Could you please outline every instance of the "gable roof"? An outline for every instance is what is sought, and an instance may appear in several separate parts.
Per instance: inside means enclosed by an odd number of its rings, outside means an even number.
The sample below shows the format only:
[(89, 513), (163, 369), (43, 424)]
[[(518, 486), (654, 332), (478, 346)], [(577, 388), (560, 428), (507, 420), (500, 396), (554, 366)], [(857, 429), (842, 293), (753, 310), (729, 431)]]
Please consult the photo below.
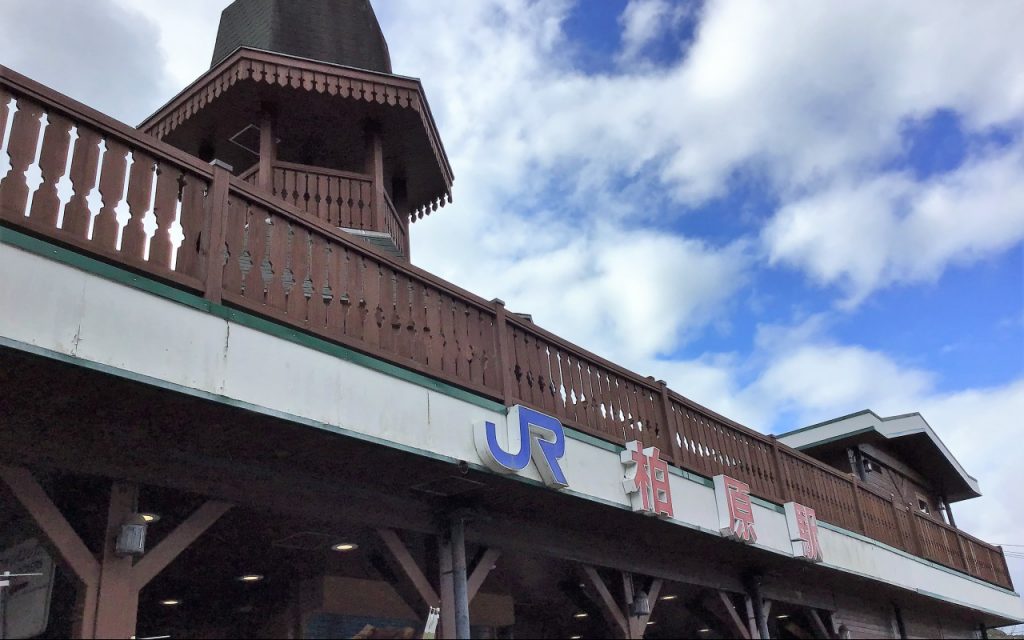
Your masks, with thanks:
[(872, 441), (883, 440), (899, 452), (906, 461), (932, 480), (945, 494), (948, 501), (953, 502), (981, 496), (978, 480), (970, 475), (953, 455), (920, 413), (883, 417), (870, 410), (869, 409), (778, 435), (780, 442), (810, 454), (830, 448), (842, 448)]

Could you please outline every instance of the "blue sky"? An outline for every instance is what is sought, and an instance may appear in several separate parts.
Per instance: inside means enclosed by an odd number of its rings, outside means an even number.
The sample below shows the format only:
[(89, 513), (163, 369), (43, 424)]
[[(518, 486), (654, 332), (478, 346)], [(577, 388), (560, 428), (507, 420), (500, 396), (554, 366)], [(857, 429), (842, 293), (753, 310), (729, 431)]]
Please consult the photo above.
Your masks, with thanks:
[[(417, 0), (377, 0), (374, 5), (388, 40), (396, 73), (422, 78), (456, 175), (454, 203), (413, 227), (413, 261), (487, 298), (499, 297), (543, 326), (644, 375), (662, 377), (683, 394), (764, 432), (778, 432), (869, 407), (882, 415), (920, 411), (985, 489), (1024, 484), (1019, 462), (1005, 452), (1019, 446), (1024, 412), (1024, 38), (1024, 3), (862, 1), (849, 3), (634, 0), (463, 0), (438, 5)], [(61, 13), (27, 0), (1, 0), (0, 61), (127, 122), (137, 123), (207, 68), (222, 0), (180, 0), (172, 11), (159, 0), (63, 1)], [(1024, 516), (1011, 497), (995, 492), (958, 508), (958, 522), (990, 541), (1023, 544)]]

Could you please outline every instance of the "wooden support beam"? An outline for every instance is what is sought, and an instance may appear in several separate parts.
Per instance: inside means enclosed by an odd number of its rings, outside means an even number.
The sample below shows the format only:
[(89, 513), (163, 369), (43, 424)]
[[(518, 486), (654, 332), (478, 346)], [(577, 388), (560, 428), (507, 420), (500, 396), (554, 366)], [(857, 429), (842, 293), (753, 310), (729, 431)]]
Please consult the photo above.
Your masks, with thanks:
[(122, 482), (114, 482), (111, 489), (107, 521), (103, 542), (100, 583), (95, 626), (95, 638), (129, 638), (135, 636), (138, 602), (138, 591), (132, 585), (132, 557), (117, 555), (116, 542), (121, 528), (135, 512), (138, 499), (138, 485)]
[(827, 640), (833, 637), (833, 634), (829, 632), (816, 609), (808, 607), (805, 610), (812, 627), (817, 637)]
[(722, 591), (717, 591), (720, 600), (728, 616), (735, 628), (734, 629), (738, 636), (744, 640), (751, 640), (750, 628), (744, 622), (742, 618), (737, 611), (730, 595)]
[(82, 616), (74, 623), (73, 636), (81, 638), (94, 638), (95, 621), (100, 577), (100, 564), (33, 476), (27, 469), (18, 467), (0, 466), (0, 477), (7, 484), (15, 498), (21, 503), (57, 553), (83, 584), (77, 600)]
[(257, 183), (260, 188), (266, 191), (271, 191), (273, 184), (273, 166), (276, 161), (276, 141), (274, 133), (274, 119), (272, 114), (267, 108), (261, 113), (260, 130), (260, 144)]
[(441, 600), (437, 593), (395, 531), (390, 529), (377, 529), (378, 534), (396, 561), (413, 584), (423, 601), (430, 606), (440, 606)]
[(753, 640), (761, 640), (761, 636), (757, 622), (756, 613), (754, 607), (754, 600), (748, 595), (744, 595), (744, 603), (746, 611), (749, 630), (750, 635)]
[(663, 583), (662, 579), (657, 578), (652, 581), (651, 587), (648, 592), (648, 597), (650, 610), (647, 614), (640, 616), (637, 622), (637, 627), (642, 638), (646, 631), (647, 624), (652, 616), (654, 608), (657, 602)]
[(142, 589), (234, 505), (228, 503), (212, 500), (205, 503), (178, 526), (136, 564), (132, 571), (132, 581), (136, 589)]
[(0, 466), (0, 477), (10, 488), (14, 496), (24, 507), (64, 561), (81, 581), (87, 585), (98, 585), (100, 570), (100, 564), (33, 476), (27, 469), (14, 467)]
[(597, 591), (604, 606), (602, 610), (611, 625), (619, 630), (623, 637), (629, 637), (630, 631), (629, 623), (624, 615), (602, 579), (594, 567), (587, 565), (583, 565), (582, 569)]
[(501, 555), (501, 550), (489, 548), (482, 555), (469, 576), (468, 581), (468, 599), (471, 602), (486, 579), (498, 559)]

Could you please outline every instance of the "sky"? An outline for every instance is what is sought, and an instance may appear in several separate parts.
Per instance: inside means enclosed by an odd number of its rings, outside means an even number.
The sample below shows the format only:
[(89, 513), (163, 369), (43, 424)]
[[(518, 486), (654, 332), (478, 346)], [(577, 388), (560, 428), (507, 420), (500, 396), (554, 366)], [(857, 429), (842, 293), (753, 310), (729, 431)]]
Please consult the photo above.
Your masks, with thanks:
[[(849, 2), (706, 0), (446, 0), (376, 0), (375, 5), (397, 73), (421, 78), (456, 176), (453, 203), (412, 227), (413, 262), (487, 298), (501, 297), (513, 311), (531, 313), (538, 324), (639, 373), (665, 379), (673, 389), (755, 429), (775, 434), (866, 408), (885, 416), (920, 411), (980, 485), (986, 497), (953, 505), (959, 526), (990, 542), (1024, 546), (1024, 515), (1016, 494), (1024, 482), (1024, 133), (1024, 2)], [(128, 123), (137, 124), (209, 67), (222, 0), (49, 0), (0, 0), (0, 62)], [(1010, 560), (1016, 584), (1024, 586), (1024, 560)]]

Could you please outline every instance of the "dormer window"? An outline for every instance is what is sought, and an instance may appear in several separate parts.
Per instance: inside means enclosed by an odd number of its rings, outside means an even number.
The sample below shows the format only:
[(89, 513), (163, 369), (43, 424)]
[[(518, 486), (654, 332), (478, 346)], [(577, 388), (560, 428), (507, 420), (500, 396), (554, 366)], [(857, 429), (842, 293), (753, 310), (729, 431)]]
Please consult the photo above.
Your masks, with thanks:
[(872, 460), (865, 458), (863, 462), (863, 466), (865, 473), (876, 472), (880, 472), (881, 468), (879, 464)]

